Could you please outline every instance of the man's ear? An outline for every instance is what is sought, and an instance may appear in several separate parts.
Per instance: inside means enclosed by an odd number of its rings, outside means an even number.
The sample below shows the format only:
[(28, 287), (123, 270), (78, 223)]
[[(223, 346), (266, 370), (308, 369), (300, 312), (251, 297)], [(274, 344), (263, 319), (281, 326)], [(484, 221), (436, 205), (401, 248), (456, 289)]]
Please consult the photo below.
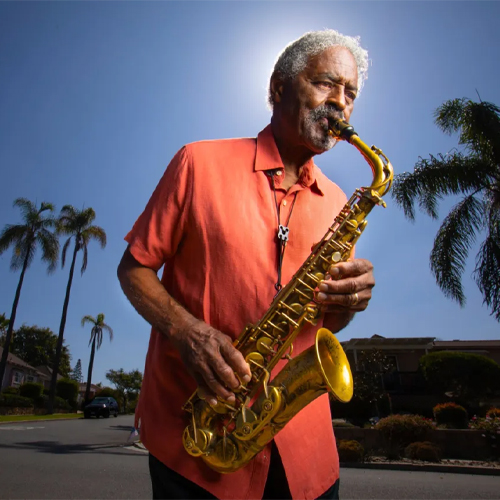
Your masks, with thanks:
[(274, 104), (281, 102), (283, 91), (283, 81), (278, 76), (274, 75), (272, 75), (270, 83), (271, 97)]

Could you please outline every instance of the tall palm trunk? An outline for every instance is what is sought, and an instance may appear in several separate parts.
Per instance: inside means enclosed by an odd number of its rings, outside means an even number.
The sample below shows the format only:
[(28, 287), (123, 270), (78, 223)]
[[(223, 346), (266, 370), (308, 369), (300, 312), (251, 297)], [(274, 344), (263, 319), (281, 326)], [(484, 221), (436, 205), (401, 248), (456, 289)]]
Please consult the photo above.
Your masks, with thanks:
[(53, 413), (56, 389), (58, 370), (60, 362), (64, 336), (64, 332), (67, 314), (74, 271), (77, 253), (79, 249), (78, 244), (78, 238), (75, 242), (75, 246), (70, 271), (63, 308), (56, 351), (52, 371), (52, 375), (49, 396), (48, 407), (47, 409), (49, 414)]
[(2, 357), (0, 363), (0, 391), (3, 386), (3, 380), (6, 368), (10, 345), (12, 338), (13, 329), (18, 305), (23, 282), (25, 273), (28, 266), (29, 252), (27, 252), (26, 258), (25, 258), (22, 269), (13, 304), (8, 327), (4, 344), (3, 349)]
[(91, 381), (92, 375), (96, 343), (96, 337), (95, 334), (92, 343), (91, 352), (88, 371), (87, 382), (85, 396), (85, 404), (89, 403), (90, 395)]

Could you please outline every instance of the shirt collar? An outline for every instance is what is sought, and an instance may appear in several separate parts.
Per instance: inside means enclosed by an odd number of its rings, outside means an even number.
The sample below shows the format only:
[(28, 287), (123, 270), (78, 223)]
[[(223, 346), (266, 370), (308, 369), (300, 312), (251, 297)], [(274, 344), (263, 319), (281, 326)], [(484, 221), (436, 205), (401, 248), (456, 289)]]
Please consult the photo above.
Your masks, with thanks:
[[(279, 170), (284, 174), (284, 166), (282, 161), (272, 132), (270, 124), (259, 133), (257, 139), (256, 156), (255, 160), (254, 171), (260, 171)], [(299, 178), (298, 183), (304, 187), (308, 187), (319, 194), (324, 196), (324, 190), (321, 185), (322, 181), (319, 169), (311, 158), (302, 168)], [(284, 175), (279, 176), (275, 176), (276, 187), (279, 187), (284, 178)]]

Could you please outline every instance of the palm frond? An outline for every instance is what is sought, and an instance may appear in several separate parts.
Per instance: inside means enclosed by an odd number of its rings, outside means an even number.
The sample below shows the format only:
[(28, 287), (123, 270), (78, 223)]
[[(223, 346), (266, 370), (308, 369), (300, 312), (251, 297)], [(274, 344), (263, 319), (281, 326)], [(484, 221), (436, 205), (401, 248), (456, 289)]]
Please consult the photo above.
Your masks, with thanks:
[(462, 287), (461, 278), (470, 249), (475, 240), (476, 233), (484, 227), (483, 215), (484, 211), (484, 203), (473, 195), (469, 195), (459, 202), (450, 212), (444, 220), (436, 236), (430, 258), (431, 269), (438, 285), (447, 296), (459, 302), (462, 307), (465, 303), (465, 298)]
[(406, 172), (395, 177), (391, 194), (396, 203), (403, 209), (405, 216), (411, 220), (415, 219), (414, 202), (418, 201), (420, 208), (433, 218), (437, 219), (437, 203), (445, 195), (467, 193), (487, 188), (489, 180), (495, 172), (495, 166), (488, 161), (476, 156), (465, 156), (459, 152), (447, 155), (430, 155), (429, 159), (420, 158), (416, 164), (413, 172)]
[(492, 315), (495, 315), (496, 320), (500, 322), (500, 221), (500, 211), (491, 212), (488, 235), (482, 244), (476, 258), (476, 265), (474, 273), (474, 278), (483, 296), (484, 302), (490, 309)]
[(459, 98), (447, 101), (438, 107), (434, 113), (435, 122), (441, 130), (449, 135), (459, 130), (462, 125), (464, 111), (467, 105), (470, 100), (466, 98)]
[(39, 210), (38, 213), (41, 213), (48, 210), (52, 212), (55, 211), (55, 207), (52, 203), (46, 202), (42, 202)]
[(96, 345), (97, 351), (101, 347), (103, 339), (103, 331), (101, 327), (96, 327)]
[(83, 255), (81, 271), (81, 276), (84, 273), (87, 267), (88, 261), (88, 251), (87, 246), (85, 243), (82, 247), (83, 251)]
[(96, 319), (93, 317), (89, 315), (84, 315), (86, 316), (82, 317), (81, 324), (82, 328), (88, 322), (94, 324), (96, 323)]
[(107, 237), (105, 232), (103, 228), (98, 226), (91, 226), (85, 230), (84, 235), (85, 233), (85, 238), (89, 241), (93, 239), (99, 241), (101, 248), (105, 248), (107, 241)]
[(500, 164), (500, 108), (493, 104), (488, 102), (482, 102), (478, 103), (465, 98), (445, 102), (442, 106), (437, 109), (435, 115), (437, 125), (446, 133), (459, 132), (459, 143), (466, 146), (469, 150), (484, 157), (494, 158), (494, 163)]
[(13, 225), (7, 224), (4, 228), (0, 233), (0, 255), (12, 245), (15, 243), (20, 243), (29, 231), (29, 227), (22, 225)]
[(59, 241), (55, 234), (51, 232), (46, 229), (40, 229), (37, 234), (37, 240), (40, 244), (42, 249), (42, 260), (48, 263), (48, 270), (49, 274), (55, 271), (57, 264), (59, 253)]
[(32, 214), (37, 214), (37, 209), (34, 203), (29, 200), (25, 198), (17, 198), (14, 202), (12, 206), (20, 208), (24, 221), (28, 221)]
[(109, 325), (105, 324), (103, 324), (102, 327), (102, 329), (108, 332), (110, 341), (114, 340), (113, 339), (113, 330)]
[(26, 261), (27, 267), (31, 266), (36, 250), (35, 241), (31, 235), (29, 235), (20, 241), (16, 243), (12, 257), (10, 267), (13, 271), (21, 269)]
[(67, 250), (70, 244), (72, 237), (70, 236), (66, 241), (63, 247), (62, 252), (62, 268), (64, 268), (66, 257)]

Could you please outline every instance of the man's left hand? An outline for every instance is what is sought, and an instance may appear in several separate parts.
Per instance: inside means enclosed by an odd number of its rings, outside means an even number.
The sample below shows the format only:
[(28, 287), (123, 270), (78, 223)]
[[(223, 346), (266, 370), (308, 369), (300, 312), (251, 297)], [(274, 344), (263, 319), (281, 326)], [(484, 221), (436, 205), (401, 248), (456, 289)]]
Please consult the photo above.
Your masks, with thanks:
[(320, 304), (323, 311), (327, 313), (344, 312), (356, 312), (363, 311), (367, 307), (372, 295), (372, 289), (375, 285), (375, 281), (373, 273), (373, 266), (371, 262), (365, 259), (355, 259), (351, 261), (341, 262), (331, 266), (325, 279), (319, 285), (316, 294), (316, 301)]

